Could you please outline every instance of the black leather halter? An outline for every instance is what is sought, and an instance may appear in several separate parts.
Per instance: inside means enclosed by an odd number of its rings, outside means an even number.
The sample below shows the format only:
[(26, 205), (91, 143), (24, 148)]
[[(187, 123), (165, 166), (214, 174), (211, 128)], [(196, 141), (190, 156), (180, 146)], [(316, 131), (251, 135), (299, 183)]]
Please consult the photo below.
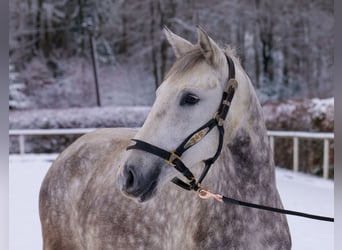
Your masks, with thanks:
[[(310, 214), (277, 208), (246, 202), (231, 198), (218, 194), (214, 194), (201, 188), (201, 183), (208, 172), (212, 164), (216, 161), (220, 154), (223, 146), (224, 130), (224, 122), (228, 113), (230, 105), (235, 93), (238, 84), (235, 78), (235, 68), (232, 59), (226, 55), (229, 69), (229, 75), (227, 81), (227, 86), (223, 94), (218, 110), (209, 121), (187, 137), (174, 151), (167, 151), (158, 147), (143, 141), (135, 139), (131, 139), (136, 143), (134, 145), (128, 146), (126, 150), (136, 149), (148, 152), (164, 159), (169, 164), (174, 167), (188, 179), (188, 183), (176, 177), (171, 180), (172, 182), (181, 187), (187, 190), (192, 190), (197, 191), (200, 198), (204, 199), (213, 198), (220, 202), (230, 205), (236, 205), (259, 209), (278, 213), (287, 214), (325, 221), (334, 222), (334, 218)], [(212, 130), (215, 126), (218, 128), (219, 134), (219, 141), (217, 150), (214, 156), (208, 159), (204, 160), (205, 166), (198, 180), (198, 182), (192, 173), (184, 164), (181, 159), (182, 154), (191, 147), (196, 144)]]
[[(174, 167), (188, 179), (187, 183), (177, 177), (173, 178), (172, 182), (181, 187), (187, 190), (199, 191), (201, 183), (207, 174), (212, 164), (216, 161), (220, 154), (223, 146), (224, 130), (224, 122), (227, 116), (231, 102), (238, 84), (235, 78), (235, 67), (231, 58), (226, 55), (229, 71), (229, 75), (227, 80), (226, 89), (223, 94), (218, 110), (209, 121), (187, 137), (174, 151), (168, 151), (141, 140), (132, 139), (136, 144), (128, 146), (126, 150), (136, 149), (148, 152), (164, 159), (169, 164)], [(217, 150), (214, 156), (208, 159), (204, 160), (205, 166), (197, 182), (194, 175), (185, 165), (181, 159), (183, 153), (197, 143), (211, 131), (215, 127), (217, 127), (219, 132), (219, 141)]]

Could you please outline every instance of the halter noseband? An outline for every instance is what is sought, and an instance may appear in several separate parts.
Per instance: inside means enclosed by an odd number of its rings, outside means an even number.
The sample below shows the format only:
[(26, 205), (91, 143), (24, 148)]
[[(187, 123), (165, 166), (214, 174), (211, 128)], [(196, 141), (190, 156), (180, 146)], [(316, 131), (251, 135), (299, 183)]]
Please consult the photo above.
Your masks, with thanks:
[[(212, 119), (191, 134), (173, 151), (167, 151), (151, 144), (137, 139), (132, 139), (136, 144), (127, 147), (126, 150), (136, 149), (148, 152), (166, 160), (167, 163), (174, 167), (188, 179), (187, 183), (176, 177), (172, 179), (173, 183), (187, 190), (191, 190), (198, 191), (202, 182), (209, 170), (212, 164), (216, 161), (220, 154), (223, 146), (224, 130), (224, 122), (227, 116), (231, 102), (238, 84), (235, 78), (235, 67), (233, 61), (229, 56), (225, 55), (227, 60), (229, 71), (229, 75), (227, 81), (227, 86), (224, 92), (218, 109), (215, 113)], [(219, 132), (219, 141), (217, 150), (214, 156), (203, 161), (205, 166), (197, 182), (193, 173), (185, 165), (181, 159), (183, 153), (197, 143), (211, 131), (216, 125)]]

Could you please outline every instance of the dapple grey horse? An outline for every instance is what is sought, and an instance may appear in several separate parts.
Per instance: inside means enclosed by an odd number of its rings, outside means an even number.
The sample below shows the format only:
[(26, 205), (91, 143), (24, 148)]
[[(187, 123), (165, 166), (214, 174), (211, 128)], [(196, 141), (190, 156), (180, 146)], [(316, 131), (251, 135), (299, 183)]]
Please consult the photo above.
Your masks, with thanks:
[[(225, 130), (221, 152), (202, 183), (203, 187), (214, 192), (219, 192), (230, 197), (246, 201), (274, 207), (283, 208), (276, 186), (274, 162), (266, 131), (262, 110), (250, 80), (230, 48), (221, 49), (202, 29), (198, 27), (198, 42), (193, 44), (165, 28), (165, 34), (173, 49), (177, 59), (157, 91), (155, 102), (141, 129), (115, 128), (100, 129), (82, 136), (59, 155), (48, 172), (41, 186), (39, 204), (44, 249), (166, 249), (170, 250), (195, 249), (291, 249), (291, 239), (289, 229), (285, 215), (232, 205), (225, 205), (214, 200), (201, 200), (194, 191), (188, 192), (169, 181), (175, 177), (184, 178), (178, 171), (162, 158), (142, 150), (125, 150), (132, 143), (131, 139), (141, 140), (171, 152), (190, 134), (211, 119), (219, 106), (229, 73), (226, 56), (232, 59), (235, 67), (235, 78), (238, 83), (227, 117), (222, 125)], [(182, 155), (181, 160), (197, 177), (201, 172), (203, 167), (203, 160), (212, 157), (217, 149), (219, 134), (218, 129), (214, 128)]]

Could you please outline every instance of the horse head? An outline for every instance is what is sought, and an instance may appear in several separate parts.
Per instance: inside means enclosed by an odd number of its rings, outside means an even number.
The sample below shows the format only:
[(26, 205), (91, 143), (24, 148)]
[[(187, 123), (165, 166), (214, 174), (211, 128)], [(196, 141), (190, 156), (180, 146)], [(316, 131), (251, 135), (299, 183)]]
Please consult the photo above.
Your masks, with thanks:
[[(222, 94), (225, 90), (229, 73), (229, 69), (225, 53), (206, 33), (203, 29), (198, 28), (198, 44), (193, 44), (171, 32), (165, 27), (164, 31), (177, 59), (156, 92), (156, 99), (144, 124), (133, 139), (143, 141), (172, 153), (186, 138), (213, 117), (219, 106), (222, 98)], [(128, 150), (125, 154), (123, 163), (118, 174), (119, 187), (124, 194), (141, 202), (148, 200), (154, 196), (163, 183), (172, 179), (178, 173), (169, 163), (160, 157), (142, 150)], [(211, 157), (215, 154), (219, 140), (218, 129), (212, 129), (197, 143), (183, 153), (181, 159), (183, 163), (191, 169), (196, 168), (202, 161)], [(231, 107), (236, 102), (234, 97)]]

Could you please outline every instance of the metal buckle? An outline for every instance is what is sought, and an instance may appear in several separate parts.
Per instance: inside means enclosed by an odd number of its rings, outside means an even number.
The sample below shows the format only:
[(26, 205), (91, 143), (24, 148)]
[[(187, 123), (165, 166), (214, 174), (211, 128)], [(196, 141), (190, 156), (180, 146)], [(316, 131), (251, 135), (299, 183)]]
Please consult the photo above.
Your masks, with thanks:
[(167, 163), (174, 167), (175, 166), (177, 165), (174, 163), (174, 160), (178, 159), (181, 160), (180, 156), (179, 156), (173, 151), (171, 151), (170, 154), (170, 156), (168, 160), (165, 160)]
[(218, 113), (217, 111), (214, 115), (214, 118), (217, 122), (219, 127), (220, 125), (220, 127), (223, 126), (224, 121), (223, 118), (222, 119)]
[(231, 85), (235, 90), (236, 90), (238, 86), (238, 83), (236, 79), (233, 78), (229, 80), (228, 83), (226, 92), (228, 92), (228, 91)]

